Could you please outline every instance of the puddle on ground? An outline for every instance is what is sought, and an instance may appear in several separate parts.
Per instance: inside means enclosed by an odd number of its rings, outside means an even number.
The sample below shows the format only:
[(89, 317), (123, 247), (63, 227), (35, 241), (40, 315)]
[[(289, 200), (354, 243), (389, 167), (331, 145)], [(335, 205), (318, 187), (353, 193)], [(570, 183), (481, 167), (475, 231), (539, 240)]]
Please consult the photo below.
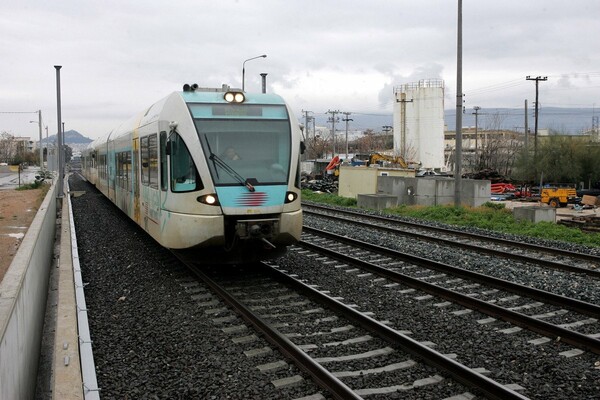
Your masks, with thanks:
[(5, 234), (8, 236), (17, 239), (21, 239), (26, 235), (23, 233), (11, 233), (9, 234)]

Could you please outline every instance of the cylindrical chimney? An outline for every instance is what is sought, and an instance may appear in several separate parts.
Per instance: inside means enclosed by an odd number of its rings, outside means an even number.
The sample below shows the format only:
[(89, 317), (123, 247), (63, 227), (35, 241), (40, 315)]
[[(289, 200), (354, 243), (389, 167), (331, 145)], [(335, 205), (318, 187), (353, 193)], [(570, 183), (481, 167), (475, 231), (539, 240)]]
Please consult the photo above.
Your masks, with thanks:
[(267, 73), (261, 73), (262, 81), (262, 93), (265, 94), (266, 92), (266, 79)]

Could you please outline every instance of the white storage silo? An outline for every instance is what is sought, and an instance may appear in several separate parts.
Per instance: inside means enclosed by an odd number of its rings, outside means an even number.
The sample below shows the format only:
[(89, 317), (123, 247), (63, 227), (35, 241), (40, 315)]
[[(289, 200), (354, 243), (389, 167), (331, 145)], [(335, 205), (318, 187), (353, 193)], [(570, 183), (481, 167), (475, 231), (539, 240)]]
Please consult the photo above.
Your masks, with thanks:
[(434, 169), (441, 170), (444, 166), (444, 80), (430, 79), (402, 85), (394, 88), (395, 101), (393, 113), (394, 137), (394, 152), (401, 155), (408, 162), (419, 164), (421, 169)]

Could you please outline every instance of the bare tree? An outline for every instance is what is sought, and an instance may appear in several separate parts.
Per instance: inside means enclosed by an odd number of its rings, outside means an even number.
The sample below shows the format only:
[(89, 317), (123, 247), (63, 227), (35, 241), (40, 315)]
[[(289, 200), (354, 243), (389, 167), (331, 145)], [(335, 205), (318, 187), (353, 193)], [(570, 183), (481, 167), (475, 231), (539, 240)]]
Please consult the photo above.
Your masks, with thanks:
[(497, 113), (488, 116), (487, 123), (482, 130), (483, 136), (481, 143), (471, 160), (471, 167), (476, 171), (487, 169), (495, 170), (504, 175), (510, 175), (514, 167), (516, 160), (516, 155), (521, 148), (522, 144), (517, 132), (504, 130), (501, 127), (503, 123), (504, 116)]
[(307, 140), (307, 157), (312, 159), (323, 158), (325, 157), (327, 150), (331, 148), (331, 140), (327, 138), (323, 138), (323, 137), (319, 135), (315, 135)]
[(0, 162), (5, 163), (12, 163), (17, 153), (17, 148), (14, 136), (6, 131), (0, 132)]
[(393, 148), (393, 139), (392, 135), (377, 133), (372, 129), (368, 129), (363, 132), (363, 136), (356, 140), (356, 147), (359, 152), (369, 154), (371, 153)]

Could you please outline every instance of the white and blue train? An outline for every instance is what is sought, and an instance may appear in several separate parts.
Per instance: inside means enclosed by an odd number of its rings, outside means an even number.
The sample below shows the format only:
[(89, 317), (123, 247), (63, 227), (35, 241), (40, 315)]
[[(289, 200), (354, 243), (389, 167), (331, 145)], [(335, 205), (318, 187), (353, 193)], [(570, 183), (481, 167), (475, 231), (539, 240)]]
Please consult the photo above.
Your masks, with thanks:
[(182, 92), (174, 92), (124, 123), (104, 137), (93, 142), (82, 154), (82, 175), (164, 247), (183, 252), (200, 261), (213, 262), (247, 262), (281, 254), (287, 247), (300, 239), (302, 223), (299, 159), (303, 146), (301, 129), (292, 112), (281, 97), (273, 94), (247, 93), (226, 87), (212, 89), (185, 84)]

